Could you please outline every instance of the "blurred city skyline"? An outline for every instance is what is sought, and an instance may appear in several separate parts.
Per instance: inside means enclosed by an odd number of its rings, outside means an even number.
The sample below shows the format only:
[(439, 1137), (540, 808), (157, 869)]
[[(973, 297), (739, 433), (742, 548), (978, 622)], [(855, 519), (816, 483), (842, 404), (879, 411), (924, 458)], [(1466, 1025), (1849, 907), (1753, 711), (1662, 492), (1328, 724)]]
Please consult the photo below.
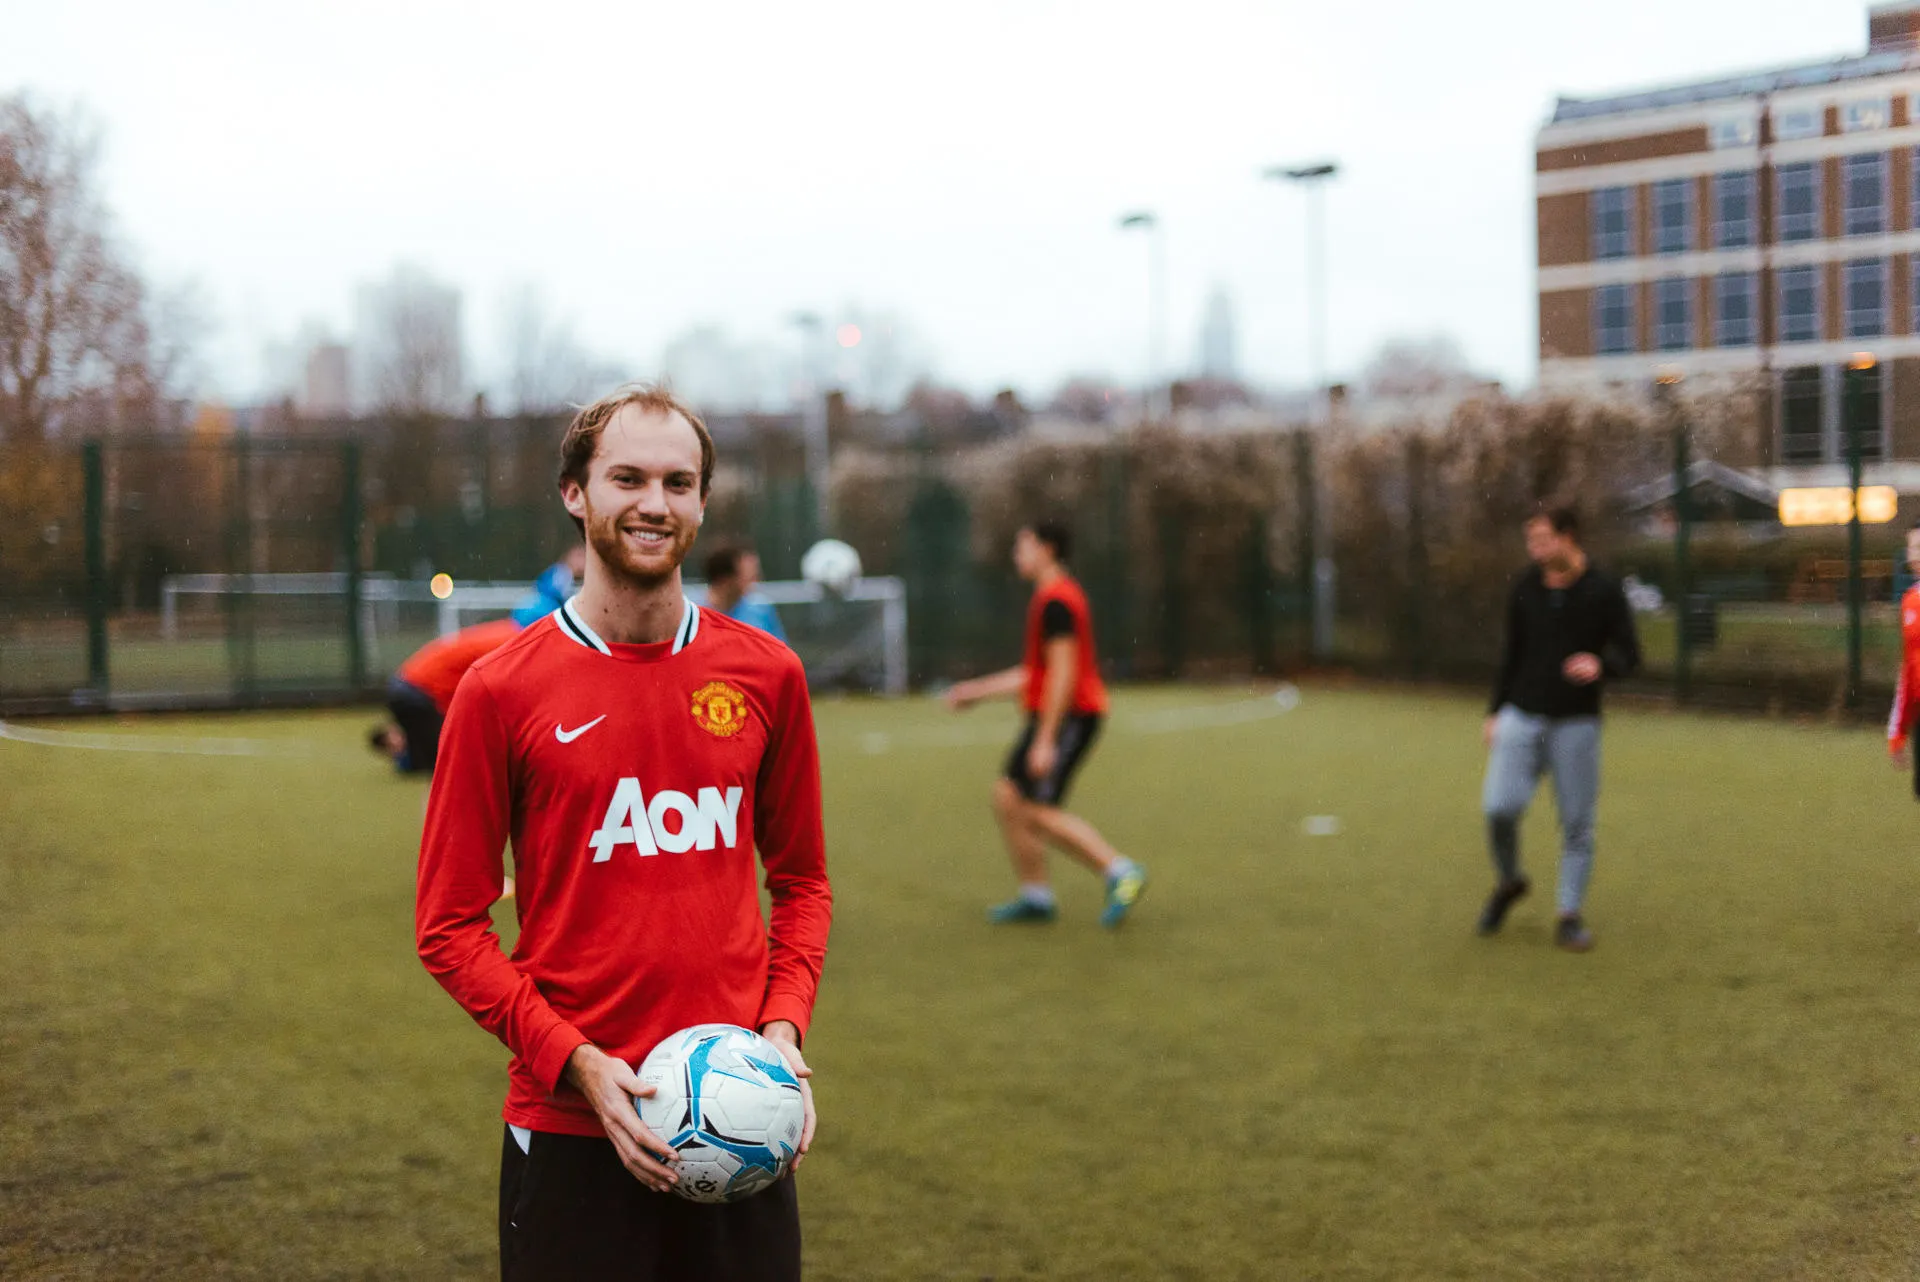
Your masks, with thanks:
[[(1347, 7), (1204, 2), (1172, 15), (1147, 6), (1055, 4), (736, 6), (726, 11), (574, 4), (546, 8), (537, 23), (501, 6), (344, 4), (264, 10), (215, 2), (151, 8), (82, 0), (18, 13), (0, 55), (0, 89), (85, 115), (101, 132), (100, 190), (138, 267), (161, 283), (193, 282), (203, 305), (206, 392), (235, 402), (293, 393), (316, 343), (353, 341), (373, 292), (408, 270), (453, 293), (461, 386), (510, 404), (535, 357), (582, 377), (672, 371), (693, 395), (732, 380), (764, 404), (814, 382), (851, 383), (878, 399), (923, 376), (983, 397), (1004, 386), (1040, 399), (1074, 376), (1101, 375), (1129, 385), (1216, 368), (1223, 350), (1253, 386), (1296, 389), (1308, 382), (1304, 199), (1299, 191), (1259, 180), (1265, 166), (1331, 157), (1343, 167), (1327, 194), (1331, 378), (1352, 378), (1386, 342), (1445, 334), (1473, 368), (1522, 388), (1535, 378), (1533, 138), (1558, 93), (1595, 94), (1860, 50), (1864, 0), (1624, 0), (1601, 20), (1507, 0)], [(1116, 223), (1136, 208), (1158, 215), (1167, 257), (1164, 369), (1149, 370), (1147, 246)]]

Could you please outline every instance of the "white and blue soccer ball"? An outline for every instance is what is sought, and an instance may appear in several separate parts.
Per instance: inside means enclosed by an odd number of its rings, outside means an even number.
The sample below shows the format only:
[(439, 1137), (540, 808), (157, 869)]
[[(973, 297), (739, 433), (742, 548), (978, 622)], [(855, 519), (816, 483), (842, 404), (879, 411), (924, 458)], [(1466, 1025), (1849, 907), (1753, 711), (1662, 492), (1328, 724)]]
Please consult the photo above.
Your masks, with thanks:
[(674, 1193), (698, 1203), (738, 1202), (774, 1183), (789, 1170), (797, 1153), (804, 1124), (804, 1106), (800, 1082), (773, 1043), (749, 1029), (729, 1024), (702, 1024), (672, 1034), (652, 1050), (636, 1071), (642, 1082), (655, 1088), (653, 1096), (635, 1098), (641, 1122), (681, 1155)]
[(858, 553), (851, 545), (836, 539), (824, 539), (812, 545), (803, 555), (801, 562), (801, 574), (804, 579), (820, 586), (833, 595), (843, 597), (850, 592), (861, 576), (862, 564)]

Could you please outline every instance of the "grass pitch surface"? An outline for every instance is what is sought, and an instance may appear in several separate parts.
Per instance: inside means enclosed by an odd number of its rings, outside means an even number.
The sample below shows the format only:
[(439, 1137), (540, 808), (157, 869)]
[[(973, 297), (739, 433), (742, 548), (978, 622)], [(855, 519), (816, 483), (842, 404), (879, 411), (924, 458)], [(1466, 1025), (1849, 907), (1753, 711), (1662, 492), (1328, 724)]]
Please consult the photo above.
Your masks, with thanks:
[[(1544, 796), (1526, 831), (1536, 890), (1496, 940), (1470, 931), (1489, 880), (1477, 816), (1479, 707), (1464, 698), (1309, 687), (1284, 716), (1234, 690), (1127, 692), (1072, 801), (1150, 868), (1152, 886), (1122, 932), (1099, 931), (1094, 879), (1059, 865), (1063, 916), (1051, 927), (989, 928), (981, 910), (1010, 889), (984, 798), (1014, 724), (1006, 709), (953, 718), (926, 702), (820, 704), (838, 921), (810, 1049), (824, 1121), (801, 1185), (811, 1278), (1905, 1278), (1920, 1275), (1920, 1085), (1913, 1017), (1920, 945), (1915, 803), (1871, 732), (1616, 710), (1608, 722), (1599, 863), (1589, 912), (1601, 947), (1580, 958), (1550, 948), (1551, 802)], [(65, 723), (67, 732), (246, 738), (255, 756), (162, 755), (0, 742), (0, 881), (9, 968), (0, 990), (0, 1276), (28, 1278), (483, 1278), (495, 1275), (493, 1212), (505, 1054), (426, 977), (411, 952), (412, 867), (423, 789), (389, 777), (359, 743), (368, 713)], [(1305, 835), (1313, 816), (1337, 816), (1336, 835)]]

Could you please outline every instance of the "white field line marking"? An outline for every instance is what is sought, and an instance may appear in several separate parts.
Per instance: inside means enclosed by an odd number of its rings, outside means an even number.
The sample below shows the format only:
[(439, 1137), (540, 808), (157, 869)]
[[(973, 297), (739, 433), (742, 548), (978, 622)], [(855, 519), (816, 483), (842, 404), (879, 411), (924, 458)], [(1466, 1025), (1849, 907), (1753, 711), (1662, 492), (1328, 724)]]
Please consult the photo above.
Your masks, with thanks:
[(0, 739), (42, 746), (179, 755), (259, 757), (268, 756), (310, 756), (307, 746), (279, 741), (236, 738), (202, 737), (192, 738), (137, 734), (112, 734), (29, 728), (0, 721)]
[[(1114, 717), (1112, 728), (1115, 733), (1144, 735), (1188, 732), (1254, 723), (1284, 715), (1299, 706), (1300, 694), (1296, 686), (1284, 684), (1272, 694), (1224, 704), (1203, 704)], [(872, 731), (859, 735), (860, 750), (869, 755), (880, 755), (895, 749), (969, 747), (1003, 743), (1018, 729), (986, 731), (964, 727), (927, 729), (896, 733)]]

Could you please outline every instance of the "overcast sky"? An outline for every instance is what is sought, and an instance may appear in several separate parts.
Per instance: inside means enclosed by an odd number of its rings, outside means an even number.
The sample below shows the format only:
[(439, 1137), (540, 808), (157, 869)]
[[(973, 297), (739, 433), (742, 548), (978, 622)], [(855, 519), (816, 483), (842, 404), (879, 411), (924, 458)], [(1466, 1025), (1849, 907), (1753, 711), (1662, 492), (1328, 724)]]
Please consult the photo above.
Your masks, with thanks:
[(638, 373), (651, 372), (666, 341), (696, 323), (719, 324), (739, 339), (792, 344), (795, 310), (896, 312), (918, 332), (940, 377), (980, 393), (1008, 384), (1041, 395), (1075, 371), (1139, 378), (1148, 364), (1146, 245), (1114, 227), (1121, 212), (1149, 207), (1164, 219), (1169, 267), (1169, 357), (1189, 365), (1206, 296), (1217, 283), (1235, 299), (1243, 370), (1265, 385), (1306, 378), (1303, 197), (1256, 177), (1264, 165), (1332, 156), (1345, 170), (1328, 197), (1333, 372), (1351, 373), (1384, 338), (1445, 331), (1486, 371), (1522, 386), (1534, 378), (1532, 138), (1558, 93), (1594, 94), (1863, 50), (1867, 14), (1861, 0), (1614, 0), (1605, 7), (1522, 0), (1132, 4), (1117, 0), (823, 0), (817, 3), (254, 3), (6, 0), (0, 86), (90, 111), (106, 139), (101, 175), (122, 236), (159, 281), (198, 280), (212, 306), (217, 384), (231, 398), (257, 392), (263, 348), (313, 319), (344, 331), (357, 285), (411, 260), (464, 289), (470, 369), (491, 376), (501, 300), (516, 283), (534, 282), (593, 350)]

